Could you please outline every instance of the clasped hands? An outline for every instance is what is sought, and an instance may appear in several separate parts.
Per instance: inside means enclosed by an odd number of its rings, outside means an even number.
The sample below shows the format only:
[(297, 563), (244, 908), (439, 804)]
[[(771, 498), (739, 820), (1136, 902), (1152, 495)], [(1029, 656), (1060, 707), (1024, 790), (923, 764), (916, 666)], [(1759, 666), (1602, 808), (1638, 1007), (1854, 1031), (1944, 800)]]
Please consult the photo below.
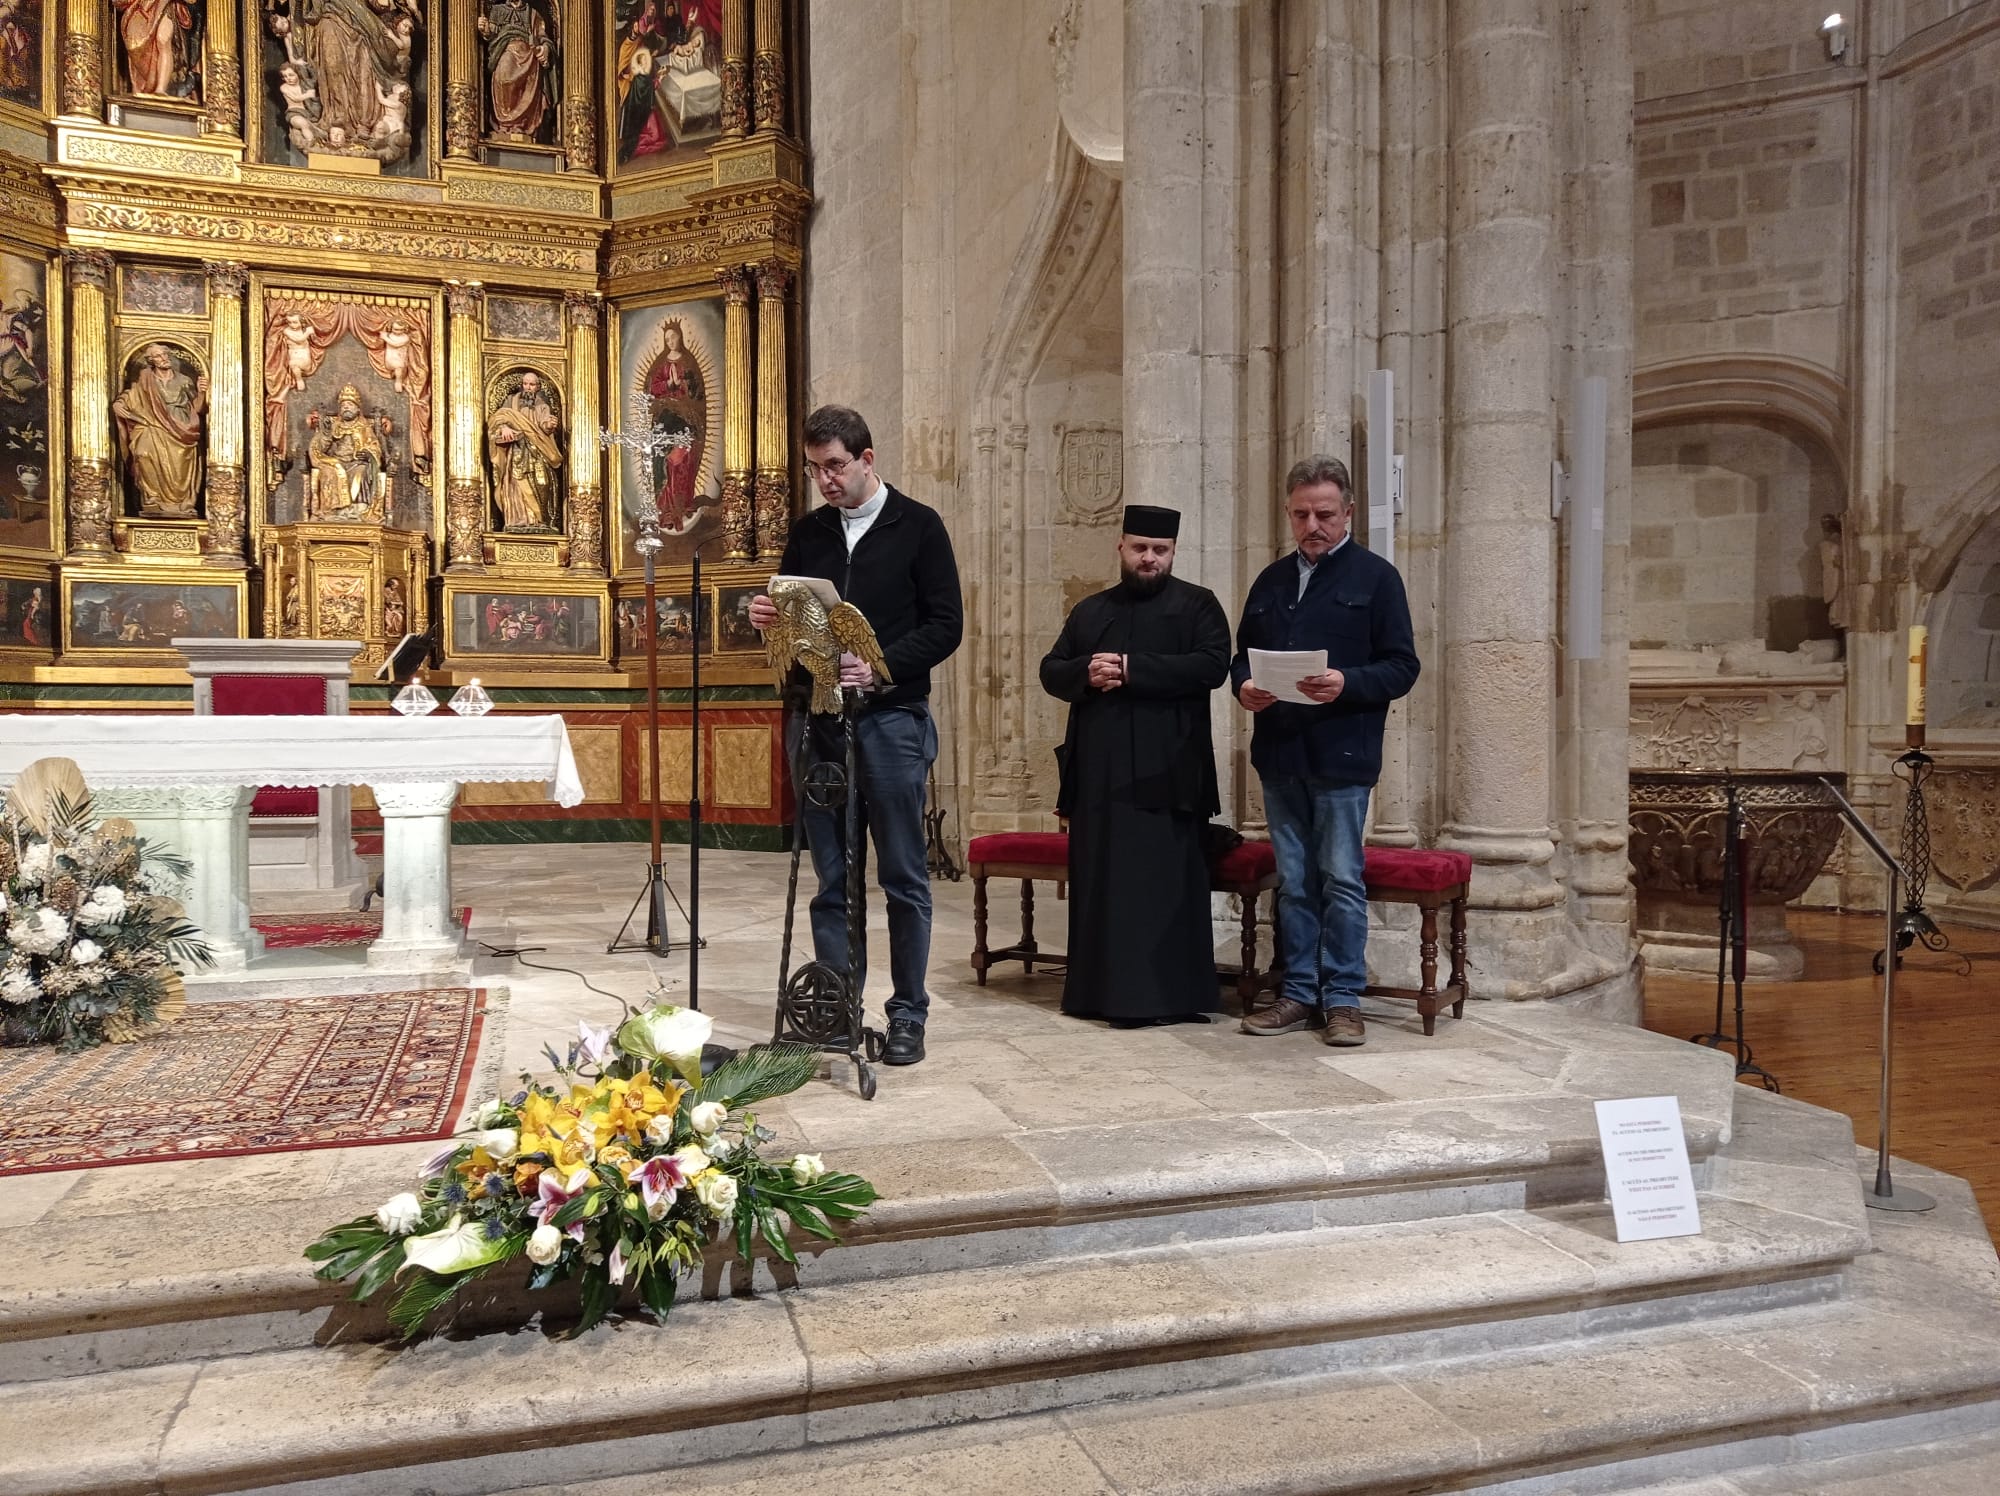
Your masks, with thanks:
[[(871, 688), (877, 683), (873, 668), (854, 654), (842, 652), (839, 684), (844, 688)], [(777, 621), (777, 610), (768, 595), (760, 594), (752, 598), (749, 610), (749, 620), (753, 627), (761, 632), (770, 628)]]
[(1091, 656), (1087, 669), (1087, 683), (1092, 689), (1105, 690), (1115, 689), (1125, 684), (1126, 676), (1125, 655), (1113, 653), (1096, 653)]
[[(1344, 673), (1338, 670), (1329, 670), (1301, 678), (1298, 688), (1311, 700), (1320, 704), (1329, 704), (1338, 699), (1344, 689)], [(1239, 689), (1238, 698), (1241, 705), (1253, 713), (1263, 711), (1277, 702), (1276, 696), (1247, 680)]]

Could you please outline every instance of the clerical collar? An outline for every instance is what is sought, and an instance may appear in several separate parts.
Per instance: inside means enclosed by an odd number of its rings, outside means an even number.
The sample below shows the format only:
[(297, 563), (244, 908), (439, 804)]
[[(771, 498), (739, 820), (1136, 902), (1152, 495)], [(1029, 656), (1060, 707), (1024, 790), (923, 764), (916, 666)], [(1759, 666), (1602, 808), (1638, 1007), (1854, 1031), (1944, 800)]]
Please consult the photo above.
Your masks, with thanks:
[(871, 496), (860, 505), (852, 509), (840, 509), (839, 513), (844, 527), (865, 526), (873, 521), (885, 506), (888, 488), (877, 475), (876, 486)]

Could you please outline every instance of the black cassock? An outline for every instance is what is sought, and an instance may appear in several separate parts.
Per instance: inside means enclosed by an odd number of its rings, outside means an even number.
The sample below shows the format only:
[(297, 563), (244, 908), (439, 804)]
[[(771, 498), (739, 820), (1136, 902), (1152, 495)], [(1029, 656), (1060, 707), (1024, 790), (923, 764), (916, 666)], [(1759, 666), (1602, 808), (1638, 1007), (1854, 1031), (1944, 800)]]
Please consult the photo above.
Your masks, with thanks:
[[(1229, 622), (1213, 593), (1171, 576), (1153, 597), (1138, 597), (1124, 583), (1079, 602), (1040, 668), (1047, 692), (1071, 704), (1058, 807), (1069, 819), (1070, 901), (1067, 975), (1062, 1006), (1071, 1015), (1119, 1020), (1172, 1019), (1218, 1007), (1203, 830), (1219, 806), (1209, 721), (1210, 694), (1227, 678), (1230, 660)], [(1107, 692), (1087, 684), (1089, 660), (1096, 652), (1126, 655), (1126, 683)]]

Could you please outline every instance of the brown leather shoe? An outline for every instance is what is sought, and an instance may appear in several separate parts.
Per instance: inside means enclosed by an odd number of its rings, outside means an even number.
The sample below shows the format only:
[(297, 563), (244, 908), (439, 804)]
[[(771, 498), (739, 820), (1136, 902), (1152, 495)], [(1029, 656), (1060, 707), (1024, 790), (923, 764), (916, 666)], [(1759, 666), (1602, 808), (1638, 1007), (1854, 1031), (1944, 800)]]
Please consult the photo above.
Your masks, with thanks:
[(1244, 1017), (1240, 1026), (1243, 1033), (1261, 1036), (1280, 1035), (1298, 1031), (1311, 1025), (1318, 1016), (1315, 1009), (1288, 998), (1279, 998), (1272, 1004)]
[(1326, 1045), (1338, 1047), (1356, 1047), (1365, 1044), (1365, 1025), (1359, 1009), (1355, 1007), (1329, 1007), (1326, 1011), (1326, 1025), (1321, 1037)]

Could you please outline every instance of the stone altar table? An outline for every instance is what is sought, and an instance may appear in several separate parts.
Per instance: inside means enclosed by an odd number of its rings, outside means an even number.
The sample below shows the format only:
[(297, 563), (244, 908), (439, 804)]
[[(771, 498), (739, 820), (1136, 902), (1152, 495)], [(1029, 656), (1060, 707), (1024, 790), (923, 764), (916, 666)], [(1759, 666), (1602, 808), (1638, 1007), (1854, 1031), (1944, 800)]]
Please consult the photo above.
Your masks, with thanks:
[(370, 786), (384, 820), (384, 913), (382, 933), (366, 952), (369, 967), (411, 971), (447, 966), (457, 958), (461, 940), (452, 905), (449, 813), (464, 782), (541, 782), (561, 806), (578, 804), (583, 791), (561, 716), (505, 717), (169, 717), (53, 714), (0, 716), (0, 790), (36, 758), (62, 755), (78, 762), (100, 814), (125, 815), (188, 857), (194, 865), (187, 900), (188, 917), (208, 936), (219, 976), (242, 976), (263, 949), (249, 922), (248, 809), (256, 787)]

